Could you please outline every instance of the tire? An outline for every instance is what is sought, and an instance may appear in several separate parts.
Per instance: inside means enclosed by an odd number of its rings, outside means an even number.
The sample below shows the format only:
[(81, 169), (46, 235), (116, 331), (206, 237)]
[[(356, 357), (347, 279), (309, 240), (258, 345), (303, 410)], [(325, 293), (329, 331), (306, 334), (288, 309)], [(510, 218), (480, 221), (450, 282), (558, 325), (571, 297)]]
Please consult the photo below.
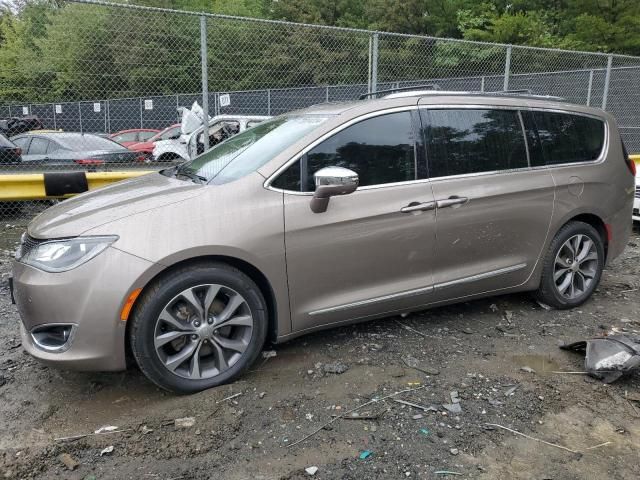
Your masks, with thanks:
[(258, 357), (265, 342), (268, 322), (266, 303), (260, 290), (250, 278), (239, 270), (224, 263), (206, 262), (183, 267), (166, 274), (145, 289), (136, 305), (131, 321), (129, 337), (132, 354), (141, 370), (150, 380), (163, 389), (182, 394), (193, 393), (230, 382), (240, 376)]
[[(603, 241), (598, 231), (590, 225), (579, 221), (571, 221), (562, 227), (554, 238), (544, 258), (542, 276), (540, 286), (535, 295), (536, 299), (542, 303), (558, 309), (567, 309), (576, 307), (583, 304), (592, 294), (599, 284), (604, 266), (605, 256)], [(573, 253), (577, 244), (578, 255)], [(587, 241), (593, 242), (586, 251), (588, 245)], [(580, 259), (576, 267), (576, 258)]]

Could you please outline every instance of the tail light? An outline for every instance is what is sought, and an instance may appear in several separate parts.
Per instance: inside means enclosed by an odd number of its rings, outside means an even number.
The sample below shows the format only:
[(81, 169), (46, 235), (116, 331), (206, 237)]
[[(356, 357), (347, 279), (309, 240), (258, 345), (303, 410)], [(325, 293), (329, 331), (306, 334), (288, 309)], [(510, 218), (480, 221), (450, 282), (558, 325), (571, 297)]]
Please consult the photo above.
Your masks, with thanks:
[(75, 163), (81, 165), (101, 165), (105, 162), (104, 161), (99, 159), (78, 159), (74, 160)]
[(625, 145), (623, 141), (622, 144), (623, 153), (627, 166), (634, 177), (636, 176), (636, 164), (635, 162), (629, 155)]
[(635, 176), (636, 176), (636, 164), (634, 160), (628, 157), (627, 156), (627, 161), (628, 167), (631, 173)]

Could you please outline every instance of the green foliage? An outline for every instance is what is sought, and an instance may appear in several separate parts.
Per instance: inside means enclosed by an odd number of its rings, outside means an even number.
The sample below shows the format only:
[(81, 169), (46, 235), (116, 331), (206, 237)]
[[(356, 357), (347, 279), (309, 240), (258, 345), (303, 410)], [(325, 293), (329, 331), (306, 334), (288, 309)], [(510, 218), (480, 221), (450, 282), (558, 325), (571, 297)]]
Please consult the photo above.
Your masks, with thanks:
[[(11, 9), (0, 7), (0, 101), (56, 101), (199, 92), (200, 86), (199, 18), (191, 16), (75, 4), (62, 0), (13, 0)], [(634, 54), (640, 55), (640, 2), (633, 0), (371, 0), (364, 2), (360, 0), (115, 0), (147, 6), (308, 23), (509, 44)], [(315, 30), (294, 26), (249, 23), (244, 21), (208, 18), (209, 85), (212, 90), (230, 90), (309, 85), (365, 83), (367, 79), (369, 36), (362, 33)], [(498, 73), (504, 69), (504, 47), (447, 42), (431, 38), (380, 36), (378, 80), (391, 81)], [(550, 65), (567, 65), (567, 56), (526, 50), (514, 57), (513, 69), (545, 70)], [(575, 62), (578, 69), (588, 64)]]

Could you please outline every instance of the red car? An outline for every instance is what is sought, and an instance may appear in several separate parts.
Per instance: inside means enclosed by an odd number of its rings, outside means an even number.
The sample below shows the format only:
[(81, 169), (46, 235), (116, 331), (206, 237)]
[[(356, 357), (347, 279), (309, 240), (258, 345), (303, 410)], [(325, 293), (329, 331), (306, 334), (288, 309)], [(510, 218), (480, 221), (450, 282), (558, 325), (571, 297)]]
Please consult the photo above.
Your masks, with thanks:
[(145, 141), (144, 141), (126, 146), (130, 150), (142, 153), (146, 155), (152, 155), (155, 141), (176, 139), (180, 137), (181, 132), (180, 128), (182, 124), (174, 124), (161, 131)]
[(128, 130), (124, 130), (114, 133), (109, 136), (110, 139), (126, 147), (140, 142), (144, 142), (148, 140), (161, 131), (154, 129), (130, 129)]

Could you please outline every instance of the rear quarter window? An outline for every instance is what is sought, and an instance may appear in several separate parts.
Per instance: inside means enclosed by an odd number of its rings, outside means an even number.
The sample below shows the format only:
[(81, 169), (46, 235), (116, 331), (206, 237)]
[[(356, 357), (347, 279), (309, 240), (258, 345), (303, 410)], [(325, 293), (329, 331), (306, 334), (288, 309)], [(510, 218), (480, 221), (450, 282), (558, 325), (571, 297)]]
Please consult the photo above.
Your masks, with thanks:
[(531, 166), (543, 166), (594, 161), (600, 157), (604, 146), (605, 132), (604, 121), (599, 119), (582, 115), (567, 113), (537, 111), (523, 112), (528, 139), (531, 145)]

